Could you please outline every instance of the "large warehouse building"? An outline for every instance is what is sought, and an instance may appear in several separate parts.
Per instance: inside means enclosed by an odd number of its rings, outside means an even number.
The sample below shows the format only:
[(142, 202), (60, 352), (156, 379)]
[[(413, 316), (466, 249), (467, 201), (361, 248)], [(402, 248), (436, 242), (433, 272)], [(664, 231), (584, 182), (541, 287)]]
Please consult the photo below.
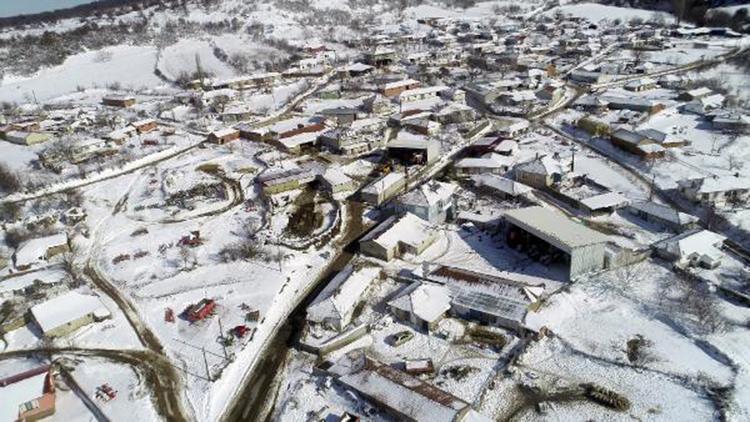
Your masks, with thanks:
[(607, 236), (576, 223), (559, 214), (541, 207), (540, 206), (511, 210), (505, 213), (507, 239), (510, 246), (522, 249), (533, 258), (548, 264), (563, 263), (569, 266), (569, 278), (574, 279), (581, 275), (604, 268), (605, 262), (605, 246), (608, 240)]

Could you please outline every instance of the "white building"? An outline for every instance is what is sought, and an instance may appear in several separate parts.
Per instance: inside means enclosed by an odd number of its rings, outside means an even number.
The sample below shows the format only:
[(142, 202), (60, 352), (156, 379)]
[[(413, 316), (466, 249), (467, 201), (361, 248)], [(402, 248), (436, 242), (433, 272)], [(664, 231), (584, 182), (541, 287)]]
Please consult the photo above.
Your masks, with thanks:
[(97, 296), (85, 295), (72, 291), (31, 307), (30, 312), (33, 319), (46, 337), (58, 337), (67, 335), (85, 325), (111, 317), (110, 312)]
[(706, 268), (715, 268), (720, 265), (724, 254), (720, 249), (726, 237), (707, 230), (694, 229), (658, 243), (656, 246), (657, 253), (664, 258), (676, 261), (676, 264), (682, 266), (700, 266)]
[(400, 207), (405, 211), (413, 214), (433, 224), (439, 224), (444, 222), (452, 217), (454, 205), (454, 196), (457, 189), (456, 185), (434, 181), (430, 181), (414, 189), (400, 198), (399, 201)]
[(339, 331), (343, 330), (351, 321), (355, 308), (363, 299), (372, 282), (376, 279), (379, 273), (379, 269), (375, 267), (367, 267), (356, 270), (350, 265), (338, 273), (307, 309), (307, 321), (327, 326)]

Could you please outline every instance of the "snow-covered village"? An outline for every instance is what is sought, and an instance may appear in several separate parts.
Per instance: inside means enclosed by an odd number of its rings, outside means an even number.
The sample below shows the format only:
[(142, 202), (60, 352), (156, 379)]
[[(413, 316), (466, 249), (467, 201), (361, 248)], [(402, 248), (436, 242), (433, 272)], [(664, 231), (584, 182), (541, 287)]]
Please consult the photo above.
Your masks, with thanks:
[(11, 1), (0, 5), (0, 422), (27, 421), (578, 421), (750, 421), (750, 67), (750, 6), (737, 1), (396, 0), (119, 0), (42, 2)]

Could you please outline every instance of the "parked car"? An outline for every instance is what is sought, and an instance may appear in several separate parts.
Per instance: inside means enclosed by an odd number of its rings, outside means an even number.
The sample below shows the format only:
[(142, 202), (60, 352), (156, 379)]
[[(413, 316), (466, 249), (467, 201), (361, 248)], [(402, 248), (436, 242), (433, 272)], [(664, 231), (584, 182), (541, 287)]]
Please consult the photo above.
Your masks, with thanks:
[(411, 332), (406, 330), (393, 334), (391, 337), (391, 346), (397, 347), (411, 340), (415, 335)]

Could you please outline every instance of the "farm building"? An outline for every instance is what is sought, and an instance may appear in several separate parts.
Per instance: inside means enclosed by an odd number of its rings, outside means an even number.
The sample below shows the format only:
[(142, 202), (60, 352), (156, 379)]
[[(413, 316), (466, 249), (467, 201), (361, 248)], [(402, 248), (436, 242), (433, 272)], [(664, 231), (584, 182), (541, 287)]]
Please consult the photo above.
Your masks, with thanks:
[(52, 138), (49, 134), (40, 132), (14, 131), (9, 131), (4, 134), (4, 138), (9, 142), (16, 144), (29, 146), (39, 144), (47, 141)]
[(426, 382), (372, 359), (365, 357), (364, 364), (353, 366), (357, 369), (338, 378), (338, 382), (345, 387), (353, 390), (385, 410), (397, 420), (423, 422), (461, 422), (470, 420), (483, 422), (488, 420), (472, 409), (468, 403)]
[(135, 105), (136, 101), (134, 97), (128, 96), (123, 96), (114, 95), (110, 96), (106, 96), (102, 98), (102, 104), (107, 106), (120, 107), (126, 108)]
[(343, 330), (351, 321), (355, 308), (364, 298), (365, 294), (373, 282), (379, 275), (379, 269), (375, 267), (368, 267), (356, 269), (350, 265), (336, 275), (333, 279), (315, 299), (307, 309), (307, 321), (327, 326), (339, 331)]
[(504, 199), (512, 199), (521, 197), (526, 198), (530, 196), (533, 190), (534, 189), (523, 184), (504, 177), (491, 174), (487, 174), (485, 175), (477, 175), (472, 177), (472, 180), (476, 187)]
[(436, 235), (427, 222), (412, 214), (407, 213), (402, 216), (391, 216), (372, 230), (359, 241), (360, 251), (365, 255), (388, 261), (404, 254), (419, 255), (436, 240)]
[(300, 168), (288, 169), (290, 170), (277, 171), (259, 176), (258, 175), (257, 180), (261, 187), (265, 195), (272, 195), (301, 188), (312, 182), (316, 179), (316, 174), (307, 169)]
[(324, 189), (334, 194), (342, 192), (346, 192), (354, 190), (356, 186), (356, 182), (337, 168), (328, 168), (323, 174), (318, 177)]
[(545, 155), (534, 158), (534, 160), (519, 164), (514, 169), (516, 181), (535, 188), (542, 189), (562, 182), (565, 177), (568, 173), (567, 169), (567, 165), (563, 163), (561, 159)]
[(39, 304), (32, 306), (29, 311), (32, 319), (39, 327), (44, 336), (50, 338), (65, 336), (84, 326), (110, 317), (111, 313), (98, 297), (79, 293), (74, 290)]
[(707, 230), (695, 229), (662, 241), (655, 245), (656, 253), (663, 258), (675, 261), (676, 265), (685, 267), (688, 266), (698, 266), (711, 269), (718, 267), (721, 263), (724, 254), (721, 250), (725, 237), (716, 233)]
[(638, 201), (629, 205), (628, 209), (630, 213), (646, 221), (664, 226), (667, 229), (678, 233), (688, 229), (694, 228), (699, 223), (699, 218), (692, 215), (680, 212), (669, 206), (660, 204), (650, 201)]
[(616, 192), (608, 192), (582, 199), (580, 202), (581, 207), (592, 216), (612, 214), (617, 210), (625, 207), (629, 204), (629, 200), (621, 194)]
[(659, 158), (663, 158), (666, 152), (664, 148), (647, 137), (637, 132), (625, 129), (617, 129), (611, 133), (610, 138), (613, 145), (621, 149), (646, 159)]
[(404, 189), (406, 185), (406, 180), (403, 174), (391, 172), (375, 181), (361, 190), (360, 195), (362, 200), (367, 203), (375, 205), (380, 205), (398, 192)]
[(433, 224), (441, 224), (453, 217), (454, 201), (454, 195), (457, 189), (456, 185), (434, 181), (430, 181), (412, 190), (403, 196), (398, 200), (400, 208), (404, 211), (411, 213)]
[(579, 224), (575, 223), (563, 216), (539, 206), (506, 211), (505, 218), (508, 244), (512, 247), (522, 249), (534, 258), (549, 263), (558, 262), (567, 266), (570, 280), (581, 275), (604, 268), (605, 246), (608, 240), (606, 236)]
[(207, 138), (208, 141), (220, 145), (222, 145), (233, 140), (239, 139), (240, 135), (240, 131), (233, 128), (225, 128), (225, 129), (214, 131), (210, 133)]
[(425, 136), (403, 131), (400, 131), (395, 139), (388, 143), (386, 147), (388, 156), (397, 160), (407, 165), (422, 165), (430, 163), (437, 159), (440, 153), (440, 144), (437, 140), (429, 138)]
[(419, 329), (428, 332), (436, 330), (440, 321), (443, 319), (451, 307), (451, 299), (449, 290), (445, 286), (438, 284), (416, 281), (404, 289), (394, 298), (387, 303), (388, 308), (395, 316), (401, 320), (409, 323)]
[(13, 257), (15, 267), (19, 270), (27, 270), (39, 262), (46, 261), (57, 255), (67, 252), (69, 249), (68, 239), (66, 233), (59, 233), (54, 235), (41, 238), (31, 239), (19, 245)]

